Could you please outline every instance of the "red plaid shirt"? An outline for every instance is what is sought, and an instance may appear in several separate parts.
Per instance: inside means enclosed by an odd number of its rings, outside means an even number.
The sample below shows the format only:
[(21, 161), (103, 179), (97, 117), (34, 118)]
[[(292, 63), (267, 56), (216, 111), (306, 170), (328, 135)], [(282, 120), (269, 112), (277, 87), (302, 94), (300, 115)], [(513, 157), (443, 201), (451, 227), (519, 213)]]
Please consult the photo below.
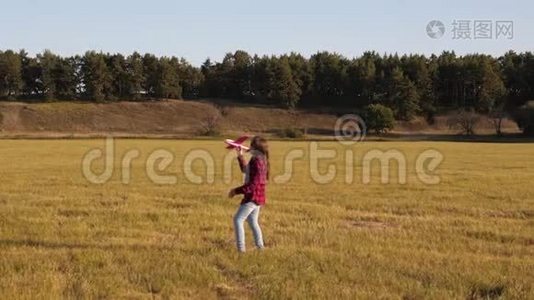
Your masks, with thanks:
[[(261, 155), (257, 155), (252, 157), (249, 162), (248, 166), (249, 170), (248, 179), (245, 184), (235, 189), (236, 194), (244, 194), (244, 197), (241, 203), (242, 204), (252, 201), (259, 205), (264, 205), (266, 200), (265, 193), (265, 188), (267, 180), (267, 168), (266, 161), (265, 157)], [(239, 158), (240, 166), (245, 165), (241, 158)]]

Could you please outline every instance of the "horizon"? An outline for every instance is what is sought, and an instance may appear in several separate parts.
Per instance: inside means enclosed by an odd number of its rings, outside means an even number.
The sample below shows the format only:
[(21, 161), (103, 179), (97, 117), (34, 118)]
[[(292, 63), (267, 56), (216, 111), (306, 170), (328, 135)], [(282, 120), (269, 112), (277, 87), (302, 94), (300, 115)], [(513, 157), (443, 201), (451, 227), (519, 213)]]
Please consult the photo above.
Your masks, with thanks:
[[(177, 3), (167, 0), (161, 0), (144, 3), (140, 1), (118, 1), (111, 3), (98, 0), (89, 4), (73, 1), (58, 0), (51, 3), (40, 3), (34, 0), (27, 0), (8, 4), (1, 13), (0, 41), (4, 49), (18, 50), (23, 49), (33, 56), (47, 49), (61, 56), (81, 54), (91, 50), (107, 53), (150, 53), (160, 56), (170, 56), (183, 57), (194, 66), (200, 66), (207, 58), (220, 62), (226, 53), (243, 50), (251, 54), (266, 55), (278, 55), (295, 52), (307, 57), (322, 51), (334, 52), (349, 58), (361, 56), (365, 51), (375, 51), (379, 54), (407, 54), (438, 55), (445, 51), (453, 51), (458, 55), (485, 54), (497, 57), (503, 55), (508, 51), (523, 52), (531, 50), (534, 43), (534, 22), (532, 16), (534, 4), (521, 0), (511, 5), (493, 0), (482, 3), (465, 3), (461, 1), (441, 1), (429, 3), (421, 1), (376, 1), (361, 3), (340, 0), (323, 3), (282, 2), (278, 0), (269, 4), (252, 4), (239, 0), (222, 3), (211, 3), (207, 1), (192, 3)], [(491, 21), (493, 37), (484, 39), (453, 39), (453, 21), (470, 21), (470, 29), (474, 30), (474, 21)], [(496, 24), (499, 20), (513, 22), (512, 38), (496, 37)], [(431, 38), (426, 30), (432, 20), (442, 21), (445, 33), (440, 38)]]
[[(313, 55), (324, 52), (340, 55), (349, 60), (361, 58), (365, 53), (369, 52), (378, 54), (381, 57), (393, 56), (397, 55), (399, 57), (416, 55), (420, 55), (426, 58), (430, 58), (433, 54), (438, 57), (444, 53), (454, 53), (459, 58), (471, 55), (488, 55), (497, 59), (509, 52), (519, 53), (534, 53), (532, 50), (517, 51), (513, 49), (509, 49), (503, 53), (497, 55), (477, 52), (461, 54), (454, 50), (444, 50), (439, 53), (424, 54), (422, 53), (381, 53), (375, 50), (368, 50), (364, 51), (360, 54), (352, 56), (347, 56), (336, 51), (319, 50), (309, 55), (305, 55), (296, 51), (276, 54), (261, 54), (247, 52), (252, 58), (256, 55), (259, 57), (265, 57), (289, 55), (293, 53), (301, 55), (306, 59), (310, 59)], [(200, 68), (208, 58), (212, 63), (220, 63), (224, 59), (224, 55), (229, 54), (233, 54), (238, 51), (246, 51), (242, 49), (237, 49), (224, 53), (220, 59), (215, 60), (208, 57), (199, 64), (195, 64), (185, 57), (174, 55), (158, 55), (154, 53), (146, 52), (130, 51), (132, 52), (114, 52), (91, 49), (86, 50), (80, 53), (76, 53), (67, 55), (63, 55), (50, 49), (44, 49), (41, 51), (34, 53), (31, 52), (26, 49), (12, 49), (6, 48), (4, 49), (0, 49), (0, 52), (11, 51), (18, 53), (21, 51), (25, 51), (31, 57), (36, 57), (37, 54), (41, 54), (46, 51), (50, 51), (54, 54), (63, 57), (69, 57), (78, 55), (82, 56), (87, 52), (93, 51), (99, 53), (110, 55), (120, 54), (126, 57), (136, 52), (137, 52), (141, 55), (152, 54), (159, 58), (164, 57), (184, 59), (194, 67)]]

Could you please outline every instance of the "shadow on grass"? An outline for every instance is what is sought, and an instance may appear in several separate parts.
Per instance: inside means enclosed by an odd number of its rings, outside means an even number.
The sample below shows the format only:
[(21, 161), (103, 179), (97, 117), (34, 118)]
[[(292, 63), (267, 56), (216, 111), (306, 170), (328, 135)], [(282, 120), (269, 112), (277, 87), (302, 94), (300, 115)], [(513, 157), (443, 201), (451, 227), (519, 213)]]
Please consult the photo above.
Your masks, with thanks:
[[(529, 137), (519, 133), (513, 133), (501, 135), (470, 135), (472, 136), (453, 134), (422, 134), (390, 133), (379, 135), (368, 133), (365, 137), (364, 141), (418, 141), (452, 142), (487, 143), (534, 143), (534, 137)], [(306, 136), (303, 138), (298, 138), (294, 140), (311, 141), (315, 141), (334, 140), (336, 136), (335, 130), (323, 128), (306, 128)], [(263, 132), (276, 135), (280, 132), (280, 129), (271, 129)]]
[[(453, 134), (418, 134), (390, 133), (379, 135), (368, 133), (365, 138), (365, 140), (372, 141), (412, 141), (461, 142), (499, 143), (534, 143), (534, 137), (529, 137), (519, 133), (499, 135), (470, 135), (472, 136)], [(307, 134), (334, 138), (336, 133), (334, 129), (314, 128), (307, 128)]]
[(477, 284), (472, 286), (468, 295), (467, 294), (467, 299), (471, 300), (486, 299), (500, 299), (504, 293), (506, 289), (505, 285), (501, 283), (495, 284)]
[(176, 250), (176, 248), (171, 245), (159, 245), (137, 244), (103, 244), (89, 243), (67, 242), (58, 242), (41, 240), (27, 239), (19, 240), (9, 239), (0, 240), (0, 247), (28, 247), (35, 248), (58, 249), (66, 249), (70, 250), (79, 249), (116, 250)]
[(493, 143), (534, 143), (534, 137), (530, 137), (520, 134), (508, 134), (500, 136), (498, 135), (472, 135), (472, 136), (452, 134), (397, 134), (391, 133), (383, 136), (384, 138), (388, 138), (396, 140), (417, 141), (435, 141), (458, 142), (470, 142)]

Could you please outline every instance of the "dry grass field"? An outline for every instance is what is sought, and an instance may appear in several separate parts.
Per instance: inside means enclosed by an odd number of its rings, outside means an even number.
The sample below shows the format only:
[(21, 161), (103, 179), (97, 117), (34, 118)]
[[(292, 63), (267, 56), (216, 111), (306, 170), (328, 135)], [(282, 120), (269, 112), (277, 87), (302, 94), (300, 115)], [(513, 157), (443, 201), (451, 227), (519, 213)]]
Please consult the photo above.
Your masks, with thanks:
[[(73, 298), (284, 299), (379, 299), (533, 299), (534, 292), (534, 144), (511, 144), (428, 142), (367, 142), (354, 145), (354, 183), (345, 184), (344, 146), (331, 142), (320, 143), (321, 148), (337, 149), (337, 158), (320, 162), (322, 172), (333, 162), (338, 172), (332, 183), (318, 184), (312, 179), (308, 157), (295, 161), (292, 178), (286, 183), (270, 183), (267, 202), (260, 218), (267, 248), (262, 252), (253, 250), (250, 232), (247, 227), (247, 254), (238, 256), (234, 248), (232, 217), (240, 200), (226, 198), (227, 190), (242, 181), (235, 165), (231, 184), (223, 181), (223, 158), (227, 153), (220, 141), (184, 141), (123, 139), (116, 142), (115, 173), (105, 184), (92, 184), (82, 176), (81, 157), (91, 148), (104, 146), (104, 140), (0, 140), (0, 299), (32, 298)], [(362, 184), (362, 156), (370, 149), (399, 149), (407, 158), (407, 183), (399, 184), (394, 174), (389, 184), (380, 184), (378, 164), (373, 168), (371, 183)], [(215, 179), (213, 183), (196, 184), (188, 181), (183, 169), (184, 158), (191, 149), (205, 149), (214, 155)], [(445, 158), (435, 173), (442, 179), (438, 185), (425, 185), (417, 179), (414, 164), (418, 154), (429, 147), (439, 150)], [(154, 184), (147, 175), (145, 164), (148, 155), (155, 149), (166, 149), (175, 155), (172, 165), (158, 174), (177, 175), (175, 184)], [(272, 172), (275, 176), (283, 173), (283, 159), (290, 150), (300, 148), (309, 156), (308, 142), (271, 142)], [(133, 161), (130, 184), (121, 183), (120, 157), (130, 149), (139, 149), (140, 157)], [(200, 175), (205, 167), (197, 160), (192, 166)], [(95, 164), (95, 172), (103, 168), (102, 160)]]

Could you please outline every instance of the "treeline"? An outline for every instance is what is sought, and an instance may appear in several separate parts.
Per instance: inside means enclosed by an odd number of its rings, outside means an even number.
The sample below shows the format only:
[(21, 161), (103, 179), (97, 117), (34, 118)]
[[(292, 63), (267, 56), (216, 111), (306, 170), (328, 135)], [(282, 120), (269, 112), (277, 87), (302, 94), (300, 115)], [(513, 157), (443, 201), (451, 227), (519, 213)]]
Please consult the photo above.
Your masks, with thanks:
[(480, 54), (458, 56), (453, 51), (427, 57), (422, 55), (380, 55), (374, 52), (366, 52), (362, 56), (350, 59), (335, 53), (320, 52), (308, 58), (296, 53), (277, 56), (252, 56), (242, 50), (227, 54), (221, 62), (213, 62), (208, 59), (201, 67), (192, 66), (186, 60), (174, 57), (157, 57), (151, 54), (134, 53), (128, 56), (90, 51), (81, 56), (61, 57), (47, 50), (31, 58), (25, 51), (8, 51), (0, 51), (0, 97), (7, 99), (26, 99), (59, 100), (83, 99), (90, 101), (103, 101), (206, 97), (229, 98), (251, 103), (270, 103), (290, 108), (300, 106), (317, 105), (358, 109), (371, 104), (379, 104), (391, 108), (396, 119), (408, 120), (417, 115), (423, 115), (431, 119), (436, 112), (446, 109), (466, 109), (487, 113), (515, 108), (534, 98), (534, 56), (531, 52), (517, 53), (511, 51), (498, 58)]
[(141, 55), (135, 52), (127, 57), (121, 54), (106, 54), (93, 51), (86, 52), (83, 56), (61, 57), (49, 51), (45, 51), (35, 57), (29, 57), (25, 51), (16, 52), (8, 50), (0, 53), (0, 97), (11, 100), (16, 99), (25, 99), (62, 100), (83, 99), (91, 101), (138, 100), (148, 98), (156, 99), (161, 98), (180, 98), (198, 95), (198, 89), (202, 86), (203, 78), (200, 69), (192, 66), (183, 59), (179, 59), (175, 57), (157, 57), (151, 54)]
[(374, 52), (366, 52), (361, 57), (350, 59), (334, 53), (322, 52), (312, 55), (309, 59), (294, 53), (287, 55), (276, 56), (252, 57), (244, 51), (238, 51), (233, 54), (229, 54), (219, 63), (205, 62), (201, 68), (204, 76), (203, 91), (207, 96), (242, 99), (252, 102), (270, 102), (290, 107), (301, 105), (316, 105), (348, 107), (354, 109), (362, 108), (370, 104), (381, 104), (392, 109), (397, 119), (408, 120), (417, 115), (424, 115), (430, 118), (439, 110), (458, 109), (473, 110), (484, 113), (521, 106), (527, 101), (534, 98), (534, 55), (530, 52), (518, 54), (512, 51), (499, 58), (479, 54), (458, 56), (453, 52), (445, 52), (438, 56), (408, 55), (380, 55)]

